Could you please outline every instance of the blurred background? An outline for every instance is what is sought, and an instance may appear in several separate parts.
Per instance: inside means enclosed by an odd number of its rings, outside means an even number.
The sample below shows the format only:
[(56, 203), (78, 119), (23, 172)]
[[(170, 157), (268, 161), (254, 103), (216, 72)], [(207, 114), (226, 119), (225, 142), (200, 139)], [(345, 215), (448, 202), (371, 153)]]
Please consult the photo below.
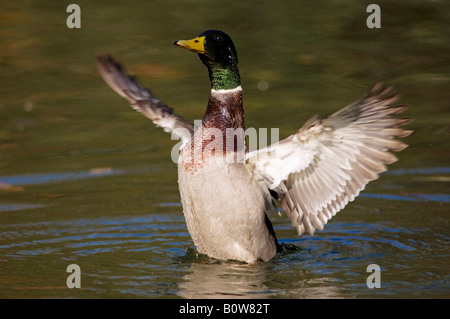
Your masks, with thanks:
[[(0, 8), (0, 298), (141, 298), (237, 297), (242, 298), (419, 298), (449, 297), (449, 188), (450, 60), (450, 3), (446, 1), (376, 1), (381, 9), (381, 29), (369, 29), (366, 24), (368, 1), (184, 1), (64, 1), (2, 0)], [(416, 132), (404, 141), (411, 146), (398, 154), (399, 160), (385, 173), (314, 236), (298, 237), (285, 215), (269, 214), (281, 242), (290, 249), (271, 261), (253, 266), (217, 261), (197, 256), (185, 225), (178, 193), (176, 165), (171, 161), (170, 152), (177, 141), (134, 110), (102, 81), (95, 67), (94, 53), (111, 53), (160, 98), (178, 113), (191, 121), (202, 118), (210, 90), (206, 69), (196, 55), (172, 46), (173, 40), (193, 38), (207, 29), (221, 29), (231, 36), (237, 49), (244, 96), (247, 127), (280, 129), (280, 139), (289, 136), (313, 115), (326, 116), (357, 99), (379, 80), (392, 85), (403, 95), (399, 103), (411, 105), (404, 115), (415, 120), (407, 126)], [(81, 289), (68, 289), (66, 267), (74, 263), (80, 265), (82, 277)], [(381, 266), (381, 289), (368, 289), (366, 266), (374, 263)], [(77, 3), (81, 9), (81, 29), (68, 29), (66, 6)]]

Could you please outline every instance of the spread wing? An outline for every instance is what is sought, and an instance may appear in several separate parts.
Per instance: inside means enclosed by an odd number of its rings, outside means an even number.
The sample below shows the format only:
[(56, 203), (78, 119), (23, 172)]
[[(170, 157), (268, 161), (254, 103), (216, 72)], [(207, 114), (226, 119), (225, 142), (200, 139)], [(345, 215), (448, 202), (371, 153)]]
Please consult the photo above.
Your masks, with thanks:
[(382, 84), (377, 84), (363, 97), (325, 119), (312, 118), (294, 134), (276, 144), (247, 154), (247, 166), (257, 180), (275, 193), (278, 200), (300, 235), (306, 231), (312, 235), (316, 229), (322, 230), (324, 225), (349, 202), (354, 199), (369, 181), (377, 179), (379, 173), (387, 170), (386, 165), (394, 162), (398, 159), (388, 151), (400, 151), (408, 145), (394, 139), (408, 136), (412, 132), (399, 127), (410, 122), (410, 119), (399, 119), (391, 116), (405, 111), (406, 106), (389, 107), (400, 97), (396, 95), (385, 97), (391, 88), (382, 88)]
[(163, 127), (165, 131), (173, 132), (179, 136), (183, 142), (183, 146), (190, 141), (194, 128), (193, 124), (187, 121), (180, 116), (173, 113), (172, 109), (165, 105), (148, 90), (141, 85), (135, 78), (127, 74), (123, 66), (119, 63), (110, 55), (96, 55), (96, 61), (99, 72), (107, 84), (116, 92), (130, 102), (132, 108), (140, 112), (145, 116), (152, 120), (158, 126)]

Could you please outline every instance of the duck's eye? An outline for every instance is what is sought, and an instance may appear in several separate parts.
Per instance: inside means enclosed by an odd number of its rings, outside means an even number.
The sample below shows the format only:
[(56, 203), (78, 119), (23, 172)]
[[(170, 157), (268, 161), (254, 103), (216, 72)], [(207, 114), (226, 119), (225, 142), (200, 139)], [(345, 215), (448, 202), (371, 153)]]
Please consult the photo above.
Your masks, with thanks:
[(217, 42), (218, 41), (222, 41), (223, 40), (222, 35), (221, 37), (220, 35), (216, 37)]

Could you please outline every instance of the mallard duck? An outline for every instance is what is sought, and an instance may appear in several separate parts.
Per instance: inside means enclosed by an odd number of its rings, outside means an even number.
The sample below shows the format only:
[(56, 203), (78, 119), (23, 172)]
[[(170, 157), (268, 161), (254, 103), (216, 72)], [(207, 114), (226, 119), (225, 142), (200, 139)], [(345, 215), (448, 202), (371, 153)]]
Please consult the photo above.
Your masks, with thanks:
[[(133, 77), (128, 75), (123, 67), (110, 55), (96, 55), (96, 61), (100, 74), (113, 90), (129, 101), (132, 107), (169, 132), (175, 132), (183, 142), (178, 161), (178, 182), (183, 210), (188, 229), (198, 252), (216, 259), (234, 260), (248, 263), (271, 260), (281, 249), (270, 221), (266, 213), (275, 199), (283, 209), (300, 236), (304, 233), (314, 234), (315, 230), (322, 230), (325, 224), (348, 203), (354, 200), (369, 181), (377, 179), (386, 166), (398, 160), (390, 151), (401, 151), (408, 145), (393, 138), (407, 137), (412, 132), (401, 127), (410, 120), (391, 117), (406, 110), (406, 106), (389, 107), (400, 98), (398, 94), (386, 97), (390, 89), (378, 83), (364, 96), (323, 120), (316, 117), (309, 120), (295, 133), (281, 141), (255, 151), (247, 151), (245, 146), (243, 94), (238, 67), (238, 59), (235, 47), (230, 37), (222, 31), (208, 30), (191, 40), (174, 41), (174, 45), (196, 53), (209, 72), (211, 91), (205, 114), (199, 128), (175, 113), (145, 88)], [(231, 139), (225, 137), (230, 130), (234, 134)]]

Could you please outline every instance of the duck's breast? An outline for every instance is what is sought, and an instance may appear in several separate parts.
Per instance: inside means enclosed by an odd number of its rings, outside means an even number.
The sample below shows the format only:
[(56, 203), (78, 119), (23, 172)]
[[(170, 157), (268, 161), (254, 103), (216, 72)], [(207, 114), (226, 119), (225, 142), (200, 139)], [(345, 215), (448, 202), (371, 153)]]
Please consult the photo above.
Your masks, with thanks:
[(275, 240), (268, 230), (265, 219), (265, 204), (263, 192), (246, 167), (244, 163), (217, 163), (210, 161), (199, 164), (191, 164), (180, 162), (179, 167), (179, 185), (182, 204), (188, 229), (199, 252), (220, 259), (232, 259), (250, 262), (260, 259), (267, 260), (273, 257), (276, 252)]

